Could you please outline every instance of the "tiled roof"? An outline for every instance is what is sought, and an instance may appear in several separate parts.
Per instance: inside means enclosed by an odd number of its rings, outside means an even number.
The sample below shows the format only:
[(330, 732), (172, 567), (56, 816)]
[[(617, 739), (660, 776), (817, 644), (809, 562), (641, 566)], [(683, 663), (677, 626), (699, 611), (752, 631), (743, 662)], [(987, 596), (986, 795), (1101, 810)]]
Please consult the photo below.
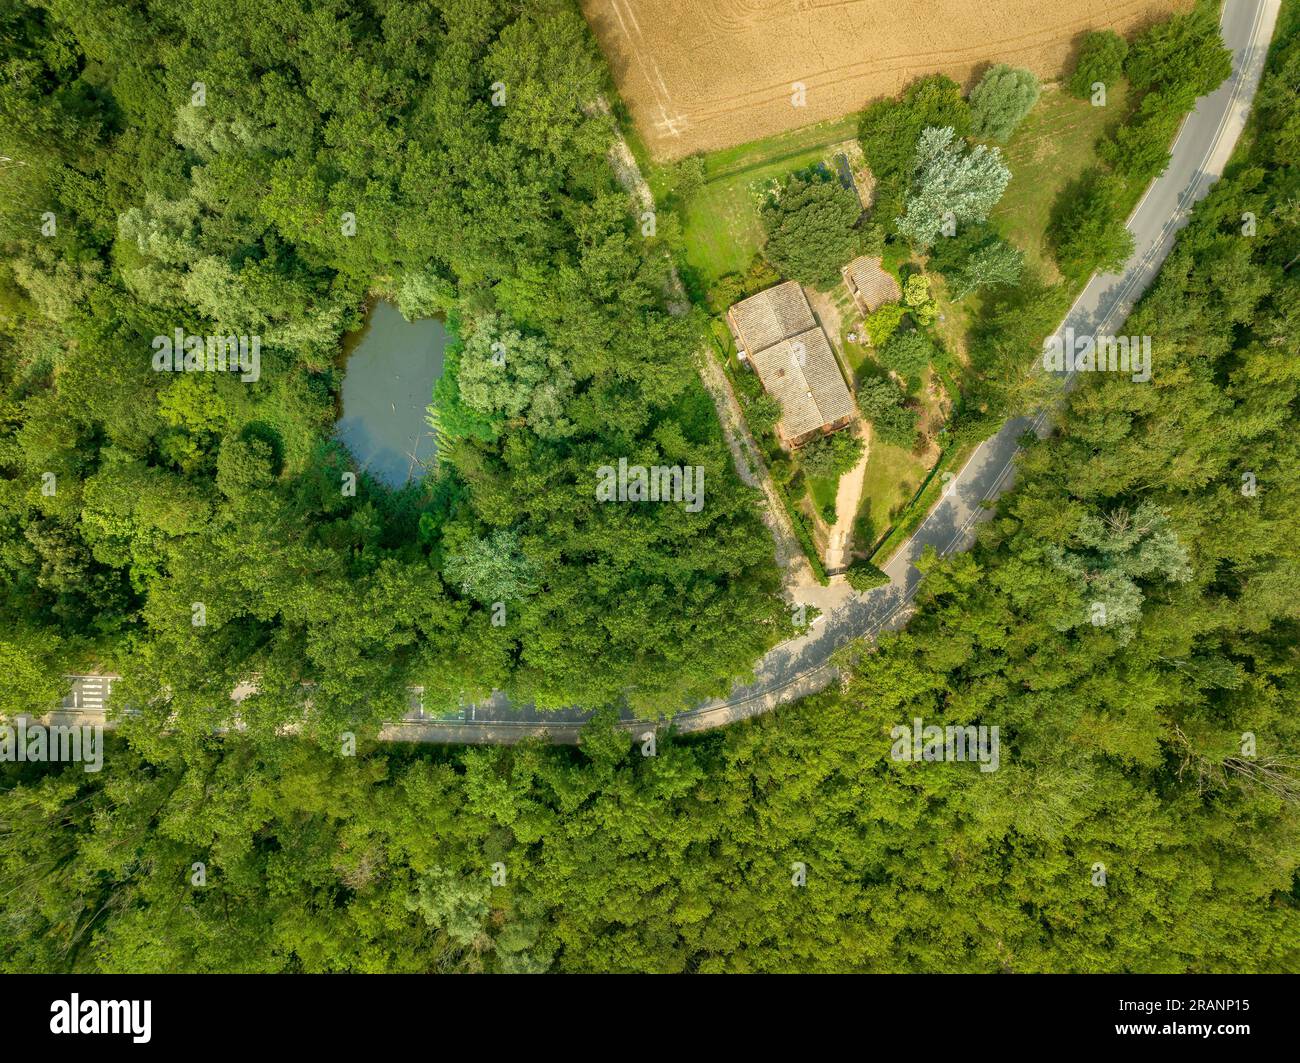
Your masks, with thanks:
[(823, 330), (815, 325), (807, 330), (750, 354), (750, 358), (767, 391), (776, 398), (783, 410), (781, 424), (787, 438), (794, 439), (853, 413), (855, 407)]
[(860, 256), (843, 268), (851, 290), (871, 312), (885, 304), (898, 301), (902, 295), (897, 281), (892, 274), (882, 268), (882, 259), (877, 256)]
[(730, 313), (743, 347), (748, 354), (752, 354), (787, 338), (815, 327), (815, 322), (806, 298), (799, 284), (794, 281), (787, 281), (759, 293), (733, 305)]

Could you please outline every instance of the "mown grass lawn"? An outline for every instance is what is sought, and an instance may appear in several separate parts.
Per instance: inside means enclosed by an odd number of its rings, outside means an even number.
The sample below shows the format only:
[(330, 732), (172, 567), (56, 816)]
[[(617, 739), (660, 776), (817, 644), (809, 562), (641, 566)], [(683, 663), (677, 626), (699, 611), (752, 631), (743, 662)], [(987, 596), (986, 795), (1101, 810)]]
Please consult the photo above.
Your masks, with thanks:
[(710, 153), (705, 156), (705, 180), (709, 181), (739, 175), (759, 167), (789, 163), (791, 170), (803, 165), (797, 159), (811, 150), (819, 149), (857, 136), (859, 117), (856, 113)]
[(864, 330), (850, 319), (844, 322), (841, 329), (840, 345), (852, 374), (852, 382), (855, 388), (860, 383), (864, 364), (875, 364), (868, 346), (860, 340), (855, 341), (848, 338), (850, 332), (860, 337)]
[(929, 471), (928, 466), (908, 449), (884, 443), (873, 436), (870, 455), (864, 474), (862, 495), (853, 530), (854, 549), (867, 552), (888, 529), (899, 511), (912, 497)]
[(1025, 252), (1027, 262), (1051, 282), (1061, 277), (1046, 242), (1046, 231), (1054, 203), (1064, 187), (1097, 161), (1096, 144), (1103, 134), (1124, 120), (1128, 114), (1127, 83), (1122, 81), (1111, 90), (1105, 107), (1094, 107), (1090, 101), (1076, 99), (1057, 86), (1045, 87), (1041, 98), (1002, 149), (1013, 178), (990, 218), (1003, 236)]
[(834, 504), (837, 496), (840, 476), (832, 477), (809, 477), (807, 482), (810, 497), (820, 516), (827, 504)]
[(706, 289), (724, 274), (744, 271), (762, 245), (763, 233), (758, 217), (757, 204), (753, 202), (747, 178), (733, 178), (717, 183), (707, 184), (691, 197), (684, 210), (684, 239), (687, 264), (696, 276), (701, 288)]
[(965, 365), (968, 359), (967, 339), (972, 324), (978, 316), (981, 297), (979, 290), (958, 301), (953, 301), (949, 296), (947, 279), (938, 271), (926, 271), (931, 283), (931, 293), (936, 303), (937, 315), (933, 328), (947, 349), (953, 353), (960, 364)]

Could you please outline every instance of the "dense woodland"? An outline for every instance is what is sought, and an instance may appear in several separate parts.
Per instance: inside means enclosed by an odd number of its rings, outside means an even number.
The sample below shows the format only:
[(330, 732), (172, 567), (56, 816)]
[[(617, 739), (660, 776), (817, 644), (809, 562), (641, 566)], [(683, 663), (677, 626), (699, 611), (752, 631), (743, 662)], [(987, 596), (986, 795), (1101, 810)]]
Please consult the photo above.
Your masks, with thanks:
[[(0, 197), (3, 429), (0, 439), (1, 605), (9, 670), (30, 680), (4, 692), (9, 712), (48, 700), (60, 672), (94, 663), (125, 675), (121, 696), (143, 710), (149, 731), (171, 715), (186, 733), (203, 734), (227, 715), (235, 683), (255, 678), (258, 692), (241, 707), (245, 723), (264, 732), (301, 717), (309, 683), (313, 725), (328, 735), (404, 712), (406, 684), (423, 684), (430, 709), (500, 688), (545, 707), (620, 703), (651, 712), (724, 690), (765, 648), (790, 633), (769, 541), (723, 444), (712, 405), (692, 369), (699, 323), (663, 311), (666, 259), (643, 236), (605, 158), (613, 124), (592, 107), (607, 74), (581, 16), (566, 3), (70, 3), (6, 3), (0, 27), (7, 62), (0, 90)], [(463, 339), (440, 411), (444, 448), (438, 478), (395, 495), (365, 480), (352, 496), (343, 490), (349, 457), (330, 441), (339, 379), (338, 342), (373, 292), (389, 293), (409, 315), (444, 311)], [(704, 466), (709, 504), (697, 515), (676, 506), (598, 505), (595, 469), (623, 456), (631, 463)], [(261, 334), (261, 379), (250, 384), (229, 373), (155, 373), (150, 339), (180, 328), (193, 335)], [(490, 335), (509, 341), (505, 384), (473, 387)], [(498, 580), (476, 579), (503, 538), (515, 545)], [(205, 626), (191, 625), (194, 602), (205, 605)]]
[[(1020, 480), (967, 555), (927, 562), (920, 609), (905, 633), (845, 652), (843, 685), (754, 721), (693, 739), (662, 739), (652, 757), (600, 715), (580, 748), (338, 749), (271, 733), (301, 709), (300, 683), (313, 683), (314, 722), (334, 727), (390, 705), (400, 682), (510, 684), (553, 704), (571, 698), (662, 705), (739, 673), (781, 629), (768, 542), (729, 464), (690, 364), (691, 323), (662, 313), (662, 258), (642, 245), (602, 158), (610, 130), (572, 106), (605, 76), (577, 15), (475, 3), (184, 8), (56, 4), (6, 7), (0, 123), (3, 193), (3, 598), (6, 713), (52, 695), (61, 666), (91, 656), (113, 661), (146, 714), (114, 738), (101, 774), (5, 765), (0, 803), (0, 965), (9, 970), (1275, 971), (1300, 969), (1299, 595), (1300, 197), (1300, 17), (1287, 3), (1249, 133), (1124, 331), (1154, 337), (1153, 382), (1085, 373), (1051, 438), (1028, 445)], [(338, 494), (345, 456), (327, 448), (338, 336), (371, 290), (452, 312), (472, 358), (473, 326), (516, 331), (573, 378), (561, 419), (471, 402), (444, 471), (426, 492)], [(678, 508), (593, 507), (580, 469), (619, 446), (705, 464), (714, 478), (698, 525)], [(1044, 387), (1029, 370), (1060, 295), (1017, 288), (985, 315), (984, 410), (1024, 409)], [(272, 336), (258, 385), (201, 373), (160, 381), (148, 368), (148, 338), (173, 321), (198, 334), (219, 323)], [(912, 719), (1000, 726), (1002, 767), (891, 761), (889, 729)], [(250, 673), (262, 677), (245, 735), (212, 737), (213, 706)], [(508, 627), (494, 630), (473, 590), (490, 575), (524, 595)], [(517, 85), (518, 111), (487, 102), (494, 81)], [(1088, 622), (1098, 590), (1116, 605), (1114, 623)], [(209, 625), (196, 638), (188, 620), (192, 601), (208, 601)], [(355, 209), (357, 236), (337, 240), (336, 215)], [(196, 80), (207, 81), (208, 110), (185, 111)], [(60, 218), (56, 239), (39, 233), (48, 210)], [(56, 495), (40, 494), (42, 472), (58, 474)]]

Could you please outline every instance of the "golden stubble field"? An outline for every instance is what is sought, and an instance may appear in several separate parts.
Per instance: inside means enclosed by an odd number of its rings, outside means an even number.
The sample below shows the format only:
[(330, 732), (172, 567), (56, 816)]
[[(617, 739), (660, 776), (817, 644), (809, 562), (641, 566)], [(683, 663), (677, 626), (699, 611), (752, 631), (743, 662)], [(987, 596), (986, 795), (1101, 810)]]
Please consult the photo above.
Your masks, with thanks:
[(581, 0), (582, 8), (611, 64), (618, 87), (650, 151), (660, 160), (730, 146), (846, 114), (876, 98), (894, 94), (918, 75), (942, 71), (968, 89), (989, 63), (1005, 62), (1031, 69), (1045, 80), (1060, 76), (1085, 30), (1110, 27), (1125, 33), (1171, 11), (1189, 9), (1193, 0)]

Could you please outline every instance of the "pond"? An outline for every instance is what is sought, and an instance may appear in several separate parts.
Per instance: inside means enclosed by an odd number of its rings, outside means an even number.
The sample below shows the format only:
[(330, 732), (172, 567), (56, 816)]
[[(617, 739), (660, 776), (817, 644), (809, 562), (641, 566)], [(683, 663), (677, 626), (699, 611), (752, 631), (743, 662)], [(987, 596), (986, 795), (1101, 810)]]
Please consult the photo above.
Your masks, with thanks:
[(425, 420), (433, 386), (441, 372), (448, 335), (441, 321), (431, 318), (408, 323), (393, 304), (381, 301), (374, 305), (363, 328), (344, 340), (346, 364), (341, 397), (342, 415), (336, 426), (336, 434), (363, 469), (388, 486), (398, 488), (423, 475), (437, 453), (435, 439)]

